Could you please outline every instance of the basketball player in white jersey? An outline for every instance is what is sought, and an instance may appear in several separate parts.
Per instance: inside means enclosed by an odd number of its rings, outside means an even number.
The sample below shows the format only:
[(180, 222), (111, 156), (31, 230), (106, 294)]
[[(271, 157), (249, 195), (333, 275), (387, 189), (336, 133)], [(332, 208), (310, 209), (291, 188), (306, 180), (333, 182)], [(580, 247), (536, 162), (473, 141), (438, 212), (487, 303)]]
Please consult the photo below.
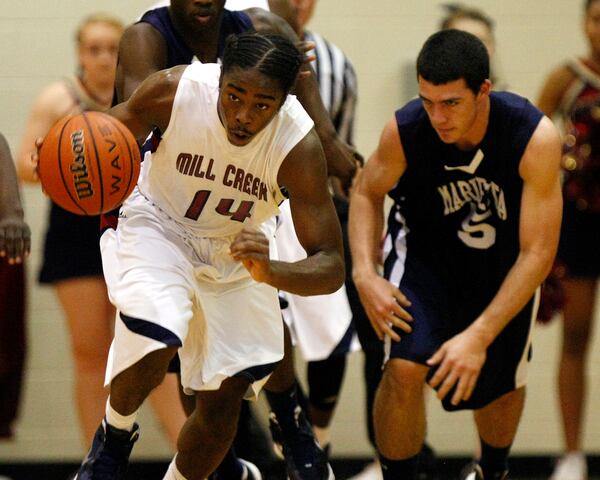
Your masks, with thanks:
[[(222, 65), (196, 63), (158, 72), (143, 82), (128, 100), (110, 110), (142, 141), (154, 126), (164, 132), (156, 149), (145, 157), (137, 189), (122, 207), (117, 230), (107, 230), (102, 238), (102, 254), (110, 295), (119, 312), (105, 379), (111, 390), (107, 413), (76, 478), (80, 480), (123, 479), (131, 449), (138, 436), (137, 411), (152, 388), (160, 382), (174, 353), (179, 350), (184, 391), (196, 397), (196, 408), (182, 430), (178, 444), (179, 450), (164, 479), (204, 479), (218, 466), (233, 438), (242, 397), (255, 397), (283, 355), (283, 333), (276, 288), (302, 295), (328, 294), (338, 289), (343, 281), (340, 228), (326, 186), (326, 165), (313, 122), (294, 97), (289, 95), (303, 59), (292, 43), (279, 36), (245, 33), (228, 39)], [(274, 216), (283, 197), (279, 185), (287, 189), (297, 234), (309, 257), (294, 263), (269, 260), (269, 239), (273, 232), (262, 232), (264, 221)], [(243, 478), (259, 478), (246, 471)]]

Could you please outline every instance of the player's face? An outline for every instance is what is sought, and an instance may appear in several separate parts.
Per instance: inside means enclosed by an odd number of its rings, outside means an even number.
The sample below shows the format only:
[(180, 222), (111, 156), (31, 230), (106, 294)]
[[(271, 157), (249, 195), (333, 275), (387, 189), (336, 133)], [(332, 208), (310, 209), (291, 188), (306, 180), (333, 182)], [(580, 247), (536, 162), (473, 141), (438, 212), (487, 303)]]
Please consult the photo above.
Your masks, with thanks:
[(202, 31), (217, 27), (225, 5), (225, 0), (171, 0), (170, 11), (181, 24), (194, 31)]
[(592, 51), (596, 54), (600, 53), (600, 0), (598, 0), (591, 3), (586, 13), (584, 26), (586, 35), (587, 35)]
[(419, 77), (419, 95), (432, 126), (442, 141), (449, 144), (459, 143), (468, 143), (472, 139), (477, 139), (485, 129), (487, 100), (491, 86), (490, 81), (485, 81), (477, 95), (468, 88), (464, 79), (457, 80), (439, 85), (435, 85)]
[(86, 26), (82, 32), (78, 50), (79, 54), (79, 61), (85, 77), (89, 79), (91, 78), (105, 83), (114, 81), (121, 30), (113, 25), (101, 22), (95, 22)]
[(221, 76), (218, 106), (218, 112), (222, 123), (226, 130), (228, 139), (231, 144), (238, 146), (247, 145), (260, 131), (264, 129), (277, 113), (286, 98), (283, 90), (277, 81), (268, 77), (255, 69), (245, 69), (235, 68)]

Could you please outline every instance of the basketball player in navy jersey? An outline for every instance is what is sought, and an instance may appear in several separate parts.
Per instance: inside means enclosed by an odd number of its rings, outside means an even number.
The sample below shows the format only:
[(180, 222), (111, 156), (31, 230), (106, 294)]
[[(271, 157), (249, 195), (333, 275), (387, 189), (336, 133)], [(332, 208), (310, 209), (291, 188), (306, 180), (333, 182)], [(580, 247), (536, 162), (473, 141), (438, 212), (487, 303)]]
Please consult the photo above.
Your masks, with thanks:
[[(504, 479), (507, 475), (507, 457), (517, 429), (525, 397), (526, 372), (539, 287), (551, 267), (557, 246), (562, 204), (559, 177), (561, 150), (559, 135), (550, 120), (523, 98), (507, 92), (491, 92), (488, 52), (482, 42), (467, 32), (447, 30), (432, 35), (424, 44), (417, 61), (419, 97), (401, 108), (384, 128), (378, 146), (358, 180), (350, 202), (350, 236), (353, 259), (353, 277), (374, 330), (386, 343), (388, 358), (376, 397), (374, 413), (377, 446), (385, 479), (413, 479), (426, 428), (423, 388), (426, 382), (433, 387), (446, 410), (472, 409), (481, 442), (481, 458), (463, 471), (463, 479)], [(388, 232), (384, 245), (384, 278), (376, 270), (384, 197), (388, 192), (394, 202), (388, 217)]]
[[(328, 294), (340, 287), (344, 275), (340, 229), (328, 191), (325, 161), (314, 124), (295, 97), (287, 95), (302, 64), (302, 56), (290, 41), (278, 35), (248, 33), (228, 37), (222, 65), (196, 63), (157, 72), (141, 84), (129, 100), (110, 110), (142, 141), (154, 126), (161, 129), (162, 139), (143, 163), (137, 189), (122, 207), (118, 229), (105, 231), (101, 243), (108, 288), (119, 313), (107, 369), (110, 394), (106, 417), (98, 430), (91, 449), (78, 472), (77, 480), (123, 479), (129, 454), (138, 436), (137, 411), (151, 389), (161, 380), (171, 359), (179, 349), (182, 367), (181, 376), (185, 393), (195, 396), (196, 408), (182, 430), (178, 443), (178, 452), (167, 473), (165, 480), (202, 480), (218, 466), (233, 438), (242, 397), (255, 397), (283, 356), (283, 331), (276, 288), (302, 295)], [(297, 262), (272, 261), (269, 255), (269, 218), (274, 215), (283, 196), (281, 186), (289, 193), (296, 231), (309, 257)], [(261, 478), (246, 470), (242, 478)]]

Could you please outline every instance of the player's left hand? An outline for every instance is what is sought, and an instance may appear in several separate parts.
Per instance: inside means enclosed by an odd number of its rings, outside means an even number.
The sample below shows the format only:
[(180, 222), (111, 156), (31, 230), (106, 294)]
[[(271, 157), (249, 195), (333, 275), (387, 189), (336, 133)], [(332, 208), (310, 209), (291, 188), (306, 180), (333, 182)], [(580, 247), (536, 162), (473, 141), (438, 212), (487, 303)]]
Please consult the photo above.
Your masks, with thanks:
[(258, 282), (266, 282), (269, 277), (270, 268), (269, 241), (265, 235), (260, 231), (252, 228), (244, 227), (240, 233), (236, 236), (230, 246), (230, 254), (236, 261), (241, 261), (254, 280)]
[(432, 367), (438, 365), (438, 369), (429, 382), (432, 388), (437, 389), (437, 397), (441, 400), (456, 386), (451, 402), (454, 406), (469, 399), (475, 387), (477, 380), (486, 358), (486, 343), (470, 330), (466, 330), (446, 341), (426, 363)]
[(23, 259), (29, 255), (31, 244), (31, 233), (29, 227), (22, 218), (16, 217), (11, 217), (0, 220), (0, 257), (7, 258), (9, 265), (22, 263)]

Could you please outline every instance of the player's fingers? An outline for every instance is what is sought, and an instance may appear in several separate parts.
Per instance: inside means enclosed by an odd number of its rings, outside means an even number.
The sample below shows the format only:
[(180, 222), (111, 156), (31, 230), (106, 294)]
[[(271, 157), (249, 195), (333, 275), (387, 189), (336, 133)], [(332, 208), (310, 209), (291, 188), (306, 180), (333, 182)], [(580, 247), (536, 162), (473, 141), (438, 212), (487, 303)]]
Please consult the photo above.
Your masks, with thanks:
[(395, 331), (390, 323), (386, 322), (384, 322), (382, 326), (382, 331), (384, 334), (384, 336), (389, 336), (392, 340), (396, 342), (400, 341), (401, 338), (399, 334)]
[(459, 379), (454, 393), (451, 400), (452, 405), (458, 405), (461, 400), (465, 400), (465, 396), (467, 391), (469, 387), (469, 380), (472, 376), (469, 374), (463, 374)]
[(409, 299), (398, 289), (394, 289), (392, 293), (396, 301), (396, 302), (405, 307), (407, 307), (411, 306), (411, 303)]
[(427, 365), (432, 366), (439, 364), (444, 359), (445, 355), (445, 346), (443, 345), (426, 361)]
[(4, 232), (5, 245), (4, 246), (9, 262), (17, 257), (17, 249), (20, 245), (20, 243), (16, 237), (16, 227), (8, 225), (10, 226), (5, 227)]
[(466, 401), (470, 399), (476, 385), (477, 381), (478, 375), (470, 375), (466, 383), (465, 391), (464, 392), (462, 398), (462, 400)]
[(387, 317), (388, 323), (398, 328), (407, 333), (409, 333), (412, 331), (412, 327), (406, 322), (412, 320), (412, 316), (410, 320), (405, 320), (394, 313), (390, 313)]
[(384, 339), (384, 334), (382, 330), (377, 321), (372, 320), (370, 316), (369, 318), (370, 322), (372, 327), (375, 332), (380, 341)]
[(450, 371), (448, 375), (446, 375), (443, 381), (437, 391), (437, 398), (441, 400), (445, 398), (446, 396), (454, 386), (458, 379), (458, 375), (454, 371)]
[(391, 306), (391, 314), (405, 321), (412, 321), (413, 319), (412, 315), (403, 308), (396, 302), (394, 301)]
[[(438, 387), (450, 372), (450, 366), (448, 362), (443, 361), (439, 367), (429, 382), (429, 383), (432, 388), (438, 388)], [(429, 360), (428, 363), (429, 365)]]

